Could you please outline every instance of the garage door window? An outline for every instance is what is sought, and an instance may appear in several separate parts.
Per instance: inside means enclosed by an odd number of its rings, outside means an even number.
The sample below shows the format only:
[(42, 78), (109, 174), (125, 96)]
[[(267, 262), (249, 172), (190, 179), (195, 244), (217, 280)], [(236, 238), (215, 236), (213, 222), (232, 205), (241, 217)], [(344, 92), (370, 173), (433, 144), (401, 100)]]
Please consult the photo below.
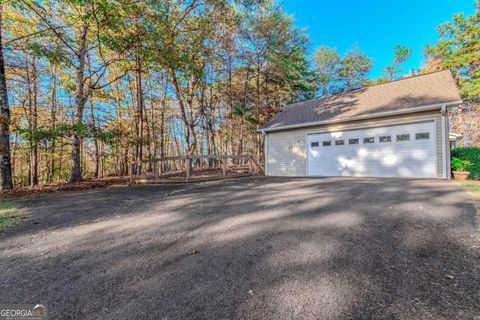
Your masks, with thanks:
[(350, 145), (354, 145), (359, 144), (359, 139), (357, 138), (353, 138), (355, 139), (349, 139), (349, 143)]
[(430, 133), (428, 132), (424, 132), (426, 133), (416, 133), (416, 140), (423, 140), (430, 139)]
[(312, 148), (315, 147), (319, 147), (319, 142), (311, 142), (311, 146)]
[(345, 145), (345, 141), (343, 140), (336, 140), (335, 143), (336, 146), (340, 146)]
[(387, 142), (391, 142), (391, 136), (380, 136), (379, 138), (379, 142), (383, 143)]
[(410, 139), (410, 135), (408, 134), (399, 134), (401, 135), (397, 135), (397, 141), (409, 141)]
[(325, 146), (331, 146), (331, 141), (323, 141), (322, 145)]
[(367, 137), (363, 139), (363, 143), (366, 144), (374, 143), (374, 137)]

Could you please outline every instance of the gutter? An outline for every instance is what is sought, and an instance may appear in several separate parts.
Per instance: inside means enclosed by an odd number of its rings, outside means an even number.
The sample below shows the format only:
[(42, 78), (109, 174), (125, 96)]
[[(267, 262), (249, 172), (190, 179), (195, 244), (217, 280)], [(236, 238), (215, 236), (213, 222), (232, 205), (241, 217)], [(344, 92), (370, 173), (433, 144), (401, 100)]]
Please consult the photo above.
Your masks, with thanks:
[(269, 132), (286, 130), (307, 127), (347, 122), (359, 120), (378, 118), (389, 116), (400, 115), (405, 114), (416, 113), (424, 111), (441, 110), (448, 106), (457, 105), (463, 103), (462, 99), (453, 102), (428, 105), (420, 107), (413, 109), (406, 109), (369, 114), (331, 120), (311, 122), (299, 124), (283, 126), (274, 128), (263, 128), (256, 131), (265, 134)]

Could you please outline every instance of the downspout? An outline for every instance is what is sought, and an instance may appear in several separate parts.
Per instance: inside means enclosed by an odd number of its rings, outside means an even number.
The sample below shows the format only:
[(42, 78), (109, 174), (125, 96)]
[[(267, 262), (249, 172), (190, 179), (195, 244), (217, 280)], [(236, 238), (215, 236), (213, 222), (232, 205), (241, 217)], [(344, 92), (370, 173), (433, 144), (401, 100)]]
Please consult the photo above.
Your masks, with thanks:
[(450, 164), (449, 153), (450, 155), (448, 144), (449, 144), (448, 133), (448, 124), (447, 109), (445, 105), (443, 105), (441, 109), (441, 119), (442, 141), (442, 155), (443, 159), (442, 163), (443, 179), (448, 179), (448, 181), (451, 177), (450, 170)]

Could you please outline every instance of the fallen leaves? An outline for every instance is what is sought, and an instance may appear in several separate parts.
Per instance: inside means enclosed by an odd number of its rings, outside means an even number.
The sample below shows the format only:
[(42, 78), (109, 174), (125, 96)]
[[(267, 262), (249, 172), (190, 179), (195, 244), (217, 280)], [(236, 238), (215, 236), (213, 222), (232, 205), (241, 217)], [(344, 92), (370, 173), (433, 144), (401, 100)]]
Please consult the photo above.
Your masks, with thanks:
[(116, 184), (124, 184), (128, 183), (129, 179), (128, 177), (111, 177), (102, 179), (90, 180), (73, 183), (65, 183), (50, 185), (44, 185), (33, 187), (24, 187), (16, 188), (9, 190), (1, 191), (0, 195), (5, 196), (17, 197), (40, 194), (57, 192), (64, 191), (74, 191), (85, 190), (104, 187), (110, 186)]

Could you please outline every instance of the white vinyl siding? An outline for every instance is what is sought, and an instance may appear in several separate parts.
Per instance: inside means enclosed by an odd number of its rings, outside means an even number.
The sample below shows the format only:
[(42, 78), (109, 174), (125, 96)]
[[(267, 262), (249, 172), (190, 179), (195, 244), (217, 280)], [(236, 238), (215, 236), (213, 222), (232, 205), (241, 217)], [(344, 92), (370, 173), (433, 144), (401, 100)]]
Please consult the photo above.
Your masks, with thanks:
[[(430, 111), (406, 115), (350, 122), (346, 123), (336, 124), (302, 128), (282, 131), (278, 131), (267, 133), (268, 144), (266, 146), (266, 175), (273, 176), (307, 176), (307, 135), (312, 133), (329, 132), (378, 127), (383, 125), (388, 126), (404, 123), (406, 124), (433, 120), (435, 125), (434, 136), (431, 138), (435, 144), (437, 177), (442, 179), (443, 175), (443, 162), (441, 124), (441, 115), (440, 111)], [(332, 141), (332, 145), (325, 148), (335, 148), (334, 141)], [(392, 136), (392, 141), (396, 141), (396, 136)], [(410, 134), (410, 140), (416, 138)], [(319, 141), (322, 149), (323, 141)], [(363, 144), (363, 139), (360, 139), (360, 144)], [(348, 141), (345, 141), (345, 145), (348, 146)]]
[(289, 131), (282, 131), (272, 134), (268, 134), (267, 156), (267, 170), (266, 174), (276, 176), (305, 176), (305, 161), (306, 157), (305, 148), (305, 138), (304, 134), (293, 134)]

